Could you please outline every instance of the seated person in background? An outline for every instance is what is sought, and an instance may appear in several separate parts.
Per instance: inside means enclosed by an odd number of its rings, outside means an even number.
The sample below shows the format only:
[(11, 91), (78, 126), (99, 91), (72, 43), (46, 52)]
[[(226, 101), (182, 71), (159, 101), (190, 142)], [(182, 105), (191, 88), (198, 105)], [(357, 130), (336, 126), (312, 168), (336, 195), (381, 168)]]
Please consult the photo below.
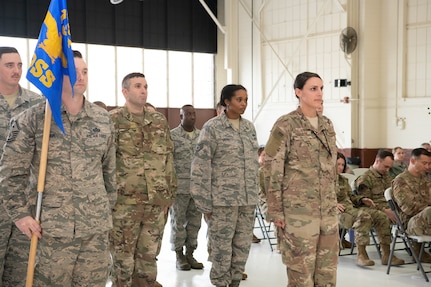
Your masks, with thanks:
[(403, 171), (407, 169), (407, 165), (403, 162), (405, 155), (404, 150), (400, 147), (395, 147), (392, 152), (394, 156), (394, 161), (392, 167), (390, 168), (389, 173), (392, 178), (394, 178), (399, 174), (403, 172)]
[(431, 147), (430, 143), (425, 143), (427, 142), (421, 144), (421, 148), (423, 148), (427, 150), (429, 152), (431, 152)]
[(258, 150), (258, 161), (260, 166), (259, 171), (259, 195), (258, 193), (259, 199), (259, 206), (263, 217), (266, 218), (267, 208), (268, 210), (266, 199), (266, 192), (264, 182), (264, 170), (263, 168), (265, 156), (264, 146), (260, 146)]
[[(266, 192), (264, 186), (264, 180), (263, 167), (265, 155), (264, 146), (260, 146), (258, 150), (258, 154), (259, 170), (259, 192), (258, 194), (259, 200), (258, 204), (263, 218), (266, 218), (267, 207), (266, 200)], [(258, 238), (257, 238), (255, 234), (253, 234), (252, 241), (254, 243), (258, 243), (262, 240)]]
[(375, 228), (380, 244), (384, 244), (389, 245), (391, 241), (390, 227), (390, 223), (385, 213), (376, 209), (361, 207), (357, 208), (358, 205), (364, 204), (373, 206), (372, 200), (368, 198), (359, 196), (353, 194), (347, 179), (340, 173), (344, 173), (346, 168), (346, 160), (343, 154), (337, 152), (337, 159), (338, 184), (337, 197), (337, 206), (339, 213), (339, 222), (342, 227), (347, 229), (354, 228), (355, 240), (358, 250), (356, 262), (358, 266), (374, 266), (374, 261), (370, 260), (366, 251), (366, 247), (370, 242), (370, 234), (371, 228)]
[(101, 101), (97, 101), (93, 102), (93, 103), (102, 108), (106, 110), (107, 110), (107, 108), (106, 104)]
[(146, 102), (144, 106), (145, 109), (151, 111), (157, 111), (155, 107), (155, 106), (150, 103)]
[[(421, 147), (425, 149), (429, 152), (431, 152), (431, 145), (428, 143), (423, 143), (422, 142)], [(428, 169), (427, 167), (426, 176), (430, 181), (431, 179), (431, 167), (429, 167)]]
[[(395, 216), (389, 207), (384, 195), (384, 191), (391, 186), (392, 179), (388, 172), (393, 164), (394, 157), (391, 152), (380, 149), (377, 154), (374, 162), (370, 169), (356, 179), (355, 184), (358, 193), (361, 197), (365, 197), (371, 199), (371, 201), (363, 202), (364, 206), (370, 209), (376, 209), (384, 212), (391, 221), (395, 223)], [(382, 256), (382, 264), (387, 266), (390, 253), (390, 243), (383, 242), (380, 245)], [(404, 264), (404, 260), (397, 258), (394, 254), (393, 258), (392, 265), (400, 265)]]
[[(426, 171), (431, 168), (431, 152), (421, 148), (417, 148), (412, 151), (409, 164), (408, 169), (395, 178), (392, 183), (393, 193), (394, 198), (400, 209), (400, 218), (408, 234), (413, 235), (431, 235), (431, 181), (425, 177)], [(431, 255), (426, 252), (425, 251), (420, 261), (426, 263), (431, 263)], [(420, 244), (416, 242), (412, 242), (414, 251), (418, 256), (420, 249)]]

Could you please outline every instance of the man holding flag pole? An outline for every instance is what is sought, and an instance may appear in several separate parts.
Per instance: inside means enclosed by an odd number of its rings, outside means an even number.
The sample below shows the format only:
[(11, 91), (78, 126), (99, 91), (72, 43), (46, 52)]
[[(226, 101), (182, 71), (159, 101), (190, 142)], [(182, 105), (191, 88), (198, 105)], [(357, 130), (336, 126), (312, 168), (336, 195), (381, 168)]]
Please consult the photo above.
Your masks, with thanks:
[[(72, 51), (66, 0), (52, 0), (40, 32), (39, 39), (27, 76), (28, 80), (39, 88), (48, 101), (44, 104), (35, 105), (11, 120), (9, 131), (0, 165), (0, 188), (3, 201), (9, 215), (20, 231), (32, 238), (26, 286), (105, 286), (108, 278), (109, 253), (108, 248), (108, 231), (112, 226), (111, 210), (116, 200), (114, 129), (110, 115), (104, 110), (87, 101), (84, 96), (88, 81), (88, 67), (78, 51)], [(51, 125), (51, 110), (56, 125)], [(34, 267), (36, 248), (38, 257), (36, 266)]]
[[(20, 55), (15, 47), (0, 47), (0, 156), (1, 156), (6, 138), (10, 119), (32, 106), (43, 101), (43, 97), (31, 91), (21, 87), (19, 83), (22, 73), (22, 63)], [(26, 263), (28, 259), (29, 248), (28, 239), (15, 225), (10, 219), (4, 207), (0, 205), (0, 286), (6, 287), (13, 286), (24, 286), (25, 278), (14, 276), (14, 274), (24, 274), (26, 271)], [(2, 269), (5, 265), (6, 269)]]

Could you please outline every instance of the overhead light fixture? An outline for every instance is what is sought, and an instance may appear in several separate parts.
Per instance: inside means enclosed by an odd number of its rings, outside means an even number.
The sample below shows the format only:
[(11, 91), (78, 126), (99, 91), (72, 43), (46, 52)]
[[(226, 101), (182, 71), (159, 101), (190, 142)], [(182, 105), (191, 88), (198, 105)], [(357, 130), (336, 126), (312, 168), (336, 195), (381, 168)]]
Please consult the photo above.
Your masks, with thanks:
[(123, 2), (123, 0), (110, 0), (111, 4), (115, 4), (113, 5), (118, 4), (119, 4)]

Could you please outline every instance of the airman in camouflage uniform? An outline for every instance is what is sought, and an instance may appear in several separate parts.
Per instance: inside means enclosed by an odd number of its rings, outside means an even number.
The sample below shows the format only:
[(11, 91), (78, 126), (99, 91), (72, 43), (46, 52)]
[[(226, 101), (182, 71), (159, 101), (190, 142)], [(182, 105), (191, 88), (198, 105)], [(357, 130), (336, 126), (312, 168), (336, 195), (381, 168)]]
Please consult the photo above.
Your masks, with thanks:
[(374, 261), (370, 260), (366, 251), (366, 247), (370, 242), (370, 235), (371, 227), (375, 229), (379, 239), (380, 244), (391, 244), (390, 224), (385, 213), (380, 210), (362, 207), (358, 207), (365, 202), (370, 202), (370, 199), (362, 196), (354, 195), (349, 184), (348, 179), (341, 175), (346, 169), (346, 161), (344, 155), (338, 152), (337, 156), (338, 178), (337, 205), (339, 212), (339, 221), (341, 226), (348, 229), (353, 228), (355, 236), (355, 242), (358, 248), (357, 261), (357, 265), (362, 266), (374, 266)]
[[(359, 196), (371, 199), (372, 201), (362, 202), (362, 206), (372, 209), (376, 209), (385, 213), (392, 222), (395, 222), (395, 218), (384, 196), (384, 191), (391, 186), (392, 177), (389, 175), (389, 171), (392, 166), (394, 160), (394, 156), (391, 152), (383, 150), (379, 150), (377, 154), (374, 162), (370, 169), (356, 179), (355, 184), (356, 189)], [(390, 252), (390, 242), (385, 241), (380, 243), (380, 247), (382, 255), (381, 261), (383, 265), (387, 265), (388, 263)], [(398, 258), (394, 255), (392, 262), (392, 265), (400, 265), (404, 264), (404, 260)]]
[(336, 285), (336, 273), (338, 257), (338, 228), (336, 190), (336, 163), (337, 151), (334, 128), (330, 120), (316, 112), (322, 101), (322, 81), (316, 73), (305, 72), (297, 76), (294, 84), (295, 92), (300, 104), (298, 109), (279, 118), (273, 126), (269, 139), (265, 147), (266, 156), (265, 161), (265, 170), (267, 188), (268, 220), (272, 220), (278, 228), (279, 247), (282, 254), (283, 263), (287, 265), (288, 286), (294, 287), (317, 286), (327, 287)]
[[(171, 221), (171, 234), (170, 241), (172, 245), (172, 250), (176, 252), (176, 266), (178, 270), (202, 269), (204, 264), (197, 262), (193, 256), (193, 253), (198, 244), (197, 239), (202, 219), (202, 213), (198, 211), (193, 199), (190, 194), (190, 171), (194, 150), (200, 131), (201, 130), (195, 128), (196, 114), (194, 107), (190, 105), (185, 105), (180, 110), (180, 114), (181, 122), (179, 126), (171, 130), (171, 136), (174, 143), (174, 160), (176, 173), (178, 180), (178, 186), (174, 204), (170, 209)], [(184, 256), (183, 249), (184, 245), (186, 248), (186, 256)]]
[[(415, 235), (431, 235), (431, 182), (426, 176), (426, 171), (431, 168), (431, 152), (421, 148), (412, 150), (409, 166), (407, 170), (402, 173), (395, 178), (392, 183), (393, 193), (394, 198), (400, 209), (400, 217), (408, 234)], [(421, 262), (429, 262), (431, 258), (430, 254), (424, 251)], [(415, 252), (418, 256), (420, 249), (420, 245), (415, 242), (413, 246)]]
[(227, 286), (234, 287), (239, 286), (248, 256), (250, 248), (255, 216), (254, 212), (258, 199), (258, 167), (257, 154), (258, 146), (255, 128), (252, 123), (240, 116), (246, 109), (248, 96), (245, 88), (240, 85), (227, 85), (222, 89), (220, 102), (226, 107), (226, 111), (219, 116), (211, 119), (204, 124), (199, 137), (191, 169), (191, 194), (199, 211), (206, 214), (209, 232), (208, 236), (211, 247), (210, 259), (212, 263), (210, 274), (211, 283), (217, 286)]
[[(18, 84), (22, 74), (22, 62), (18, 51), (12, 47), (0, 47), (0, 156), (1, 156), (6, 139), (10, 119), (32, 106), (43, 101), (43, 97), (22, 87)], [(0, 205), (0, 286), (9, 287), (25, 286), (25, 276), (22, 275), (26, 273), (29, 250), (29, 242), (27, 237), (19, 231), (8, 215), (3, 205)], [(5, 267), (5, 272), (2, 271)]]
[(20, 231), (30, 238), (32, 233), (39, 237), (38, 254), (33, 286), (105, 286), (108, 276), (109, 253), (108, 246), (108, 231), (112, 226), (111, 209), (116, 201), (114, 128), (109, 113), (86, 101), (83, 94), (87, 86), (87, 67), (79, 52), (74, 51), (77, 80), (72, 98), (72, 90), (68, 78), (64, 78), (62, 98), (63, 105), (61, 112), (65, 135), (52, 121), (50, 130), (45, 184), (42, 203), (41, 226), (33, 219), (37, 193), (36, 187), (39, 170), (46, 103), (38, 104), (28, 109), (12, 120), (0, 164), (0, 188), (6, 210)]
[(144, 75), (140, 73), (132, 73), (125, 76), (122, 85), (122, 91), (126, 101), (126, 106), (110, 111), (115, 127), (117, 151), (117, 165), (118, 197), (117, 202), (113, 210), (113, 228), (110, 233), (111, 250), (114, 258), (113, 275), (113, 286), (123, 287), (132, 286), (152, 287), (156, 285), (157, 268), (156, 259), (159, 243), (162, 239), (165, 222), (165, 215), (174, 198), (177, 186), (173, 158), (173, 145), (167, 120), (161, 113), (143, 109), (147, 96), (147, 83)]
[(394, 178), (399, 174), (406, 170), (408, 166), (405, 164), (403, 160), (404, 160), (405, 153), (402, 147), (396, 147), (394, 148), (393, 148), (392, 152), (394, 156), (394, 161), (392, 166), (390, 170), (389, 171), (390, 176), (393, 178)]

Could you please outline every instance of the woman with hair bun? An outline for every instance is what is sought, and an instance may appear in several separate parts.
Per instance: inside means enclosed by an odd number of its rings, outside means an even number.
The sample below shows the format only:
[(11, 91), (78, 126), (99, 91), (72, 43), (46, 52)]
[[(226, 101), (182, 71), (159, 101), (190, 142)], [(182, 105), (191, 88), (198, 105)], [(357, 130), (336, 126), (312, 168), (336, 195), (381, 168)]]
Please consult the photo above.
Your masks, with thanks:
[(197, 207), (207, 217), (208, 231), (208, 240), (211, 244), (210, 260), (212, 264), (210, 274), (211, 284), (220, 287), (235, 287), (239, 286), (249, 253), (255, 218), (254, 212), (258, 199), (258, 172), (259, 166), (257, 158), (258, 144), (254, 125), (249, 121), (241, 117), (247, 106), (248, 95), (244, 86), (231, 84), (224, 87), (221, 92), (220, 101), (221, 105), (225, 107), (225, 111), (205, 123), (199, 136), (191, 169), (191, 193)]
[(265, 161), (265, 171), (267, 186), (267, 201), (268, 207), (267, 220), (273, 221), (277, 228), (280, 250), (282, 254), (283, 263), (287, 266), (288, 286), (302, 287), (323, 286), (328, 287), (336, 285), (336, 275), (338, 252), (338, 228), (336, 186), (337, 174), (336, 165), (337, 151), (335, 133), (332, 123), (328, 118), (317, 112), (318, 108), (322, 106), (323, 94), (323, 81), (317, 73), (304, 72), (297, 76), (294, 83), (295, 94), (299, 101), (299, 108), (279, 118), (274, 125), (271, 131), (270, 137), (265, 147), (266, 156)]

